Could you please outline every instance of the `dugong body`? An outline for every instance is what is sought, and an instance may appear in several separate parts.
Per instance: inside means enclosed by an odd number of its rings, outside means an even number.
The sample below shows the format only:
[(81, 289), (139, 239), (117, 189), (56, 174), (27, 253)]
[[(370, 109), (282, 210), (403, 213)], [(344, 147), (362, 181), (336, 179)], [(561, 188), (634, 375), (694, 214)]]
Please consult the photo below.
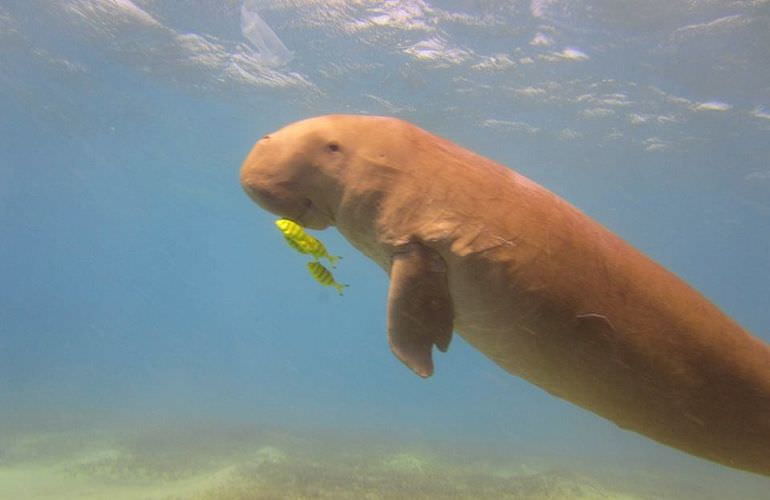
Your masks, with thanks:
[(331, 115), (296, 122), (258, 141), (243, 164), (240, 180), (247, 194), (263, 208), (317, 230), (333, 225), (357, 248), (389, 273), (388, 335), (392, 351), (419, 376), (432, 375), (431, 347), (447, 350), (453, 329), (503, 369), (624, 427), (686, 452), (733, 467), (770, 476), (770, 347), (748, 333), (691, 287), (562, 199), (518, 173), (401, 120), (386, 117)]

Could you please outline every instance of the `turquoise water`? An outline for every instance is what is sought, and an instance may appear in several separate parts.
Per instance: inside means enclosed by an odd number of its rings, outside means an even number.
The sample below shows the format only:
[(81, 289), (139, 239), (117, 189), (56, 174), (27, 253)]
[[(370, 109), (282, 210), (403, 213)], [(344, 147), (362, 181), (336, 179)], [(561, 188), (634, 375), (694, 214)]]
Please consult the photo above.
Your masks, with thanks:
[(303, 259), (285, 246), (272, 220), (244, 195), (237, 181), (240, 164), (256, 139), (293, 120), (331, 112), (384, 114), (402, 117), (515, 169), (556, 192), (688, 281), (756, 335), (770, 342), (770, 35), (767, 2), (590, 2), (539, 0), (531, 2), (385, 2), (93, 0), (0, 2), (0, 498), (416, 498), (725, 498), (770, 498), (768, 479), (703, 462), (623, 430), (504, 372), (455, 336), (448, 354), (436, 354), (436, 374), (421, 381), (390, 354), (385, 336), (386, 276), (331, 229), (320, 235), (333, 254), (345, 256), (334, 276), (350, 286), (342, 298), (308, 278)]

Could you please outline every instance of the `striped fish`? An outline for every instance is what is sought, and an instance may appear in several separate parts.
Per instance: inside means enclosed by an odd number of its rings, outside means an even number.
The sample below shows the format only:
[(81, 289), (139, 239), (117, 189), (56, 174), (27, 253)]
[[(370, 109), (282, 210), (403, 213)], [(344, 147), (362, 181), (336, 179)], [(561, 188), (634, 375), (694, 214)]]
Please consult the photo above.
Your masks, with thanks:
[(327, 286), (331, 286), (335, 287), (339, 294), (342, 295), (344, 290), (348, 285), (341, 284), (336, 282), (331, 272), (319, 262), (313, 261), (307, 263), (308, 270), (315, 280), (321, 284)]
[(296, 240), (284, 235), (284, 239), (288, 245), (298, 252), (305, 254), (310, 254), (311, 252), (307, 245), (304, 241), (300, 240)]
[(299, 252), (311, 255), (317, 260), (322, 258), (326, 258), (334, 268), (341, 257), (330, 255), (323, 244), (316, 238), (306, 233), (300, 225), (291, 220), (282, 218), (277, 220), (275, 223), (278, 228), (283, 234), (287, 244)]

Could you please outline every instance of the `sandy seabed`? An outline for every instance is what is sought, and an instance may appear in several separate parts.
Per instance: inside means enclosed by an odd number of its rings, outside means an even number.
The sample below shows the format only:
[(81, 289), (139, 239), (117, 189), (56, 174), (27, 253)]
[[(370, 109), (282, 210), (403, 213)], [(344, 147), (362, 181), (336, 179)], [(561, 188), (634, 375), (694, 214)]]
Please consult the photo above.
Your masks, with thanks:
[(624, 464), (601, 464), (573, 458), (560, 461), (526, 453), (519, 457), (485, 456), (482, 449), (474, 451), (435, 443), (397, 442), (380, 438), (322, 433), (310, 434), (242, 427), (220, 428), (201, 426), (188, 428), (154, 427), (141, 430), (50, 432), (4, 434), (0, 442), (0, 500), (70, 499), (215, 500), (279, 499), (593, 499), (637, 500), (642, 499), (768, 499), (770, 482), (748, 474), (743, 481), (725, 481), (692, 473)]

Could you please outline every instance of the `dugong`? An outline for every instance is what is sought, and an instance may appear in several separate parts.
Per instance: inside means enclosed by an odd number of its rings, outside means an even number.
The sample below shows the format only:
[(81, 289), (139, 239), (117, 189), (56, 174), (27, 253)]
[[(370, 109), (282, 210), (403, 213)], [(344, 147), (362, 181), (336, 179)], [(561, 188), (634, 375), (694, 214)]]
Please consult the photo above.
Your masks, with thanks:
[(506, 371), (628, 429), (691, 454), (743, 470), (770, 476), (770, 347), (747, 332), (690, 286), (560, 197), (514, 171), (404, 121), (384, 116), (328, 115), (296, 122), (258, 140), (244, 162), (239, 176), (245, 192), (262, 208), (315, 230), (335, 226), (352, 245), (390, 274), (386, 328), (391, 351), (421, 378), (433, 374), (432, 347), (447, 351), (453, 330)]

